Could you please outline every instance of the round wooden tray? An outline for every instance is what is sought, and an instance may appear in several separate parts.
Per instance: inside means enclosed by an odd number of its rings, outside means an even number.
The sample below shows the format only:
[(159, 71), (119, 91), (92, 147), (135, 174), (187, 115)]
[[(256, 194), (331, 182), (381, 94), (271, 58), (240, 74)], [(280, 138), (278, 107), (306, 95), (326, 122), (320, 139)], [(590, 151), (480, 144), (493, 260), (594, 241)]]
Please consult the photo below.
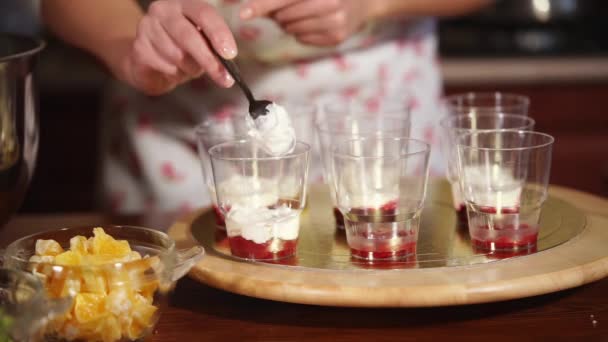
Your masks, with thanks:
[(193, 213), (177, 221), (169, 230), (169, 235), (177, 241), (179, 248), (201, 243), (208, 253), (190, 272), (191, 277), (208, 285), (232, 292), (255, 297), (288, 302), (334, 306), (371, 307), (416, 307), (471, 304), (519, 298), (563, 290), (601, 279), (608, 273), (608, 201), (594, 196), (563, 188), (553, 186), (550, 191), (550, 197), (543, 210), (538, 251), (529, 255), (499, 259), (495, 256), (476, 252), (471, 249), (465, 234), (456, 227), (453, 210), (449, 210), (449, 190), (444, 182), (434, 182), (429, 189), (429, 208), (423, 216), (417, 258), (388, 267), (364, 265), (347, 257), (348, 250), (339, 232), (334, 231), (327, 189), (316, 186), (311, 188), (308, 207), (303, 214), (297, 258), (279, 263), (250, 262), (231, 257), (225, 243), (218, 239), (211, 211), (207, 209)]

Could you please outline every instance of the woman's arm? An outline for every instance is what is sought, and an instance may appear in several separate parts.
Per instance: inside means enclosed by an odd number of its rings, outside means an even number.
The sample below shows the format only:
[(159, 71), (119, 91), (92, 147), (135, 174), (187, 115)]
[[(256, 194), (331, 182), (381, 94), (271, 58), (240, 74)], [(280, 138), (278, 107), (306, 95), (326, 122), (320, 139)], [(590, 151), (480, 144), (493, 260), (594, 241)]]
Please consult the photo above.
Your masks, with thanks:
[(492, 2), (492, 0), (249, 0), (241, 8), (240, 17), (245, 20), (268, 15), (278, 22), (285, 32), (291, 34), (302, 43), (320, 46), (333, 46), (339, 44), (358, 31), (368, 22), (372, 20), (379, 20), (396, 17), (437, 16), (452, 16), (466, 13), (479, 8)]
[(162, 94), (190, 79), (206, 73), (219, 85), (229, 87), (234, 82), (212, 53), (208, 44), (198, 30), (203, 31), (217, 51), (226, 58), (234, 58), (237, 53), (234, 37), (223, 19), (215, 9), (204, 0), (162, 0), (154, 1), (145, 15), (134, 0), (47, 0), (42, 2), (43, 17), (49, 28), (62, 39), (93, 54), (105, 64), (117, 78), (150, 95)]
[(63, 40), (94, 55), (104, 63), (116, 77), (125, 80), (121, 70), (124, 57), (127, 55), (136, 36), (138, 23), (144, 15), (136, 1), (132, 0), (48, 0), (41, 3), (43, 19), (50, 30)]
[(375, 18), (383, 18), (396, 17), (404, 15), (411, 16), (426, 16), (445, 17), (463, 15), (491, 4), (494, 0), (377, 0), (369, 2), (372, 4), (371, 12), (371, 16)]

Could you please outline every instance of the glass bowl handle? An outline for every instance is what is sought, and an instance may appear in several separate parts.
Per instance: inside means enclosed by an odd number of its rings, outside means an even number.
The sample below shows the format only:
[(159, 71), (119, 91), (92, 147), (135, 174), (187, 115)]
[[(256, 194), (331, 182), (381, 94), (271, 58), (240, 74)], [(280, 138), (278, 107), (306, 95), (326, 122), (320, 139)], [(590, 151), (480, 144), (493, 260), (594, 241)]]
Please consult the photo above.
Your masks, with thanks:
[(185, 276), (196, 263), (203, 257), (205, 252), (203, 246), (195, 246), (190, 248), (177, 251), (177, 261), (176, 266), (173, 273), (172, 281), (176, 281)]

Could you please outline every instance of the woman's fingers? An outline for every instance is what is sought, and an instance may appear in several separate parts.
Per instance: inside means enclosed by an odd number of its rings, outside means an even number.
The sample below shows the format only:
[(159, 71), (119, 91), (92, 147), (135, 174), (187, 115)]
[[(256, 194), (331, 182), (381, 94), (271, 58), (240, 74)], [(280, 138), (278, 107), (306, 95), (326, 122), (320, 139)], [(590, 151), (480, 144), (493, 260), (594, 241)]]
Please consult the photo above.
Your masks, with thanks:
[(222, 16), (216, 11), (214, 7), (208, 4), (204, 1), (194, 0), (186, 0), (182, 2), (183, 10), (183, 14), (201, 29), (218, 53), (226, 59), (233, 59), (237, 54), (237, 46), (231, 31)]
[[(195, 26), (196, 21), (191, 19), (196, 17), (198, 21), (205, 21), (209, 20), (212, 24), (204, 23), (217, 31), (213, 32), (214, 40), (228, 41), (226, 51), (231, 49), (230, 42), (236, 48), (232, 34), (214, 8), (202, 1), (190, 0), (178, 1), (156, 1), (150, 6), (149, 13), (148, 25), (155, 29), (154, 34), (150, 39), (154, 41), (155, 47), (190, 78), (196, 77), (206, 72), (211, 79), (221, 86), (230, 87), (233, 82), (210, 49), (204, 38)], [(174, 51), (174, 46), (178, 48), (179, 54)], [(160, 28), (155, 26), (155, 21), (159, 24)], [(228, 32), (221, 32), (224, 28)], [(236, 49), (231, 52), (236, 54)], [(218, 25), (217, 19), (221, 20)]]
[(270, 15), (272, 13), (280, 10), (281, 9), (299, 2), (306, 1), (309, 0), (249, 0), (242, 5), (239, 14), (240, 18), (246, 20)]
[(150, 39), (152, 45), (155, 49), (163, 58), (176, 66), (186, 75), (199, 75), (203, 72), (203, 68), (191, 58), (189, 54), (186, 53), (176, 44), (162, 25), (156, 18), (149, 19), (151, 28), (154, 39)]
[(287, 32), (294, 35), (312, 33), (318, 33), (332, 31), (336, 31), (336, 34), (345, 27), (347, 19), (343, 12), (335, 12), (333, 13), (317, 17), (308, 18), (289, 23), (283, 26), (283, 29)]
[(194, 26), (183, 17), (173, 20), (166, 21), (167, 29), (173, 39), (179, 42), (179, 46), (191, 56), (213, 81), (222, 86), (227, 87), (231, 86), (233, 82), (225, 76), (225, 72), (216, 58), (210, 50), (208, 45), (202, 36), (200, 32), (196, 30)]
[(331, 33), (313, 33), (298, 35), (295, 36), (298, 41), (302, 43), (317, 46), (323, 47), (327, 47), (334, 46), (343, 42), (348, 36), (347, 34), (343, 34)]
[(292, 22), (299, 20), (313, 18), (326, 15), (337, 11), (340, 7), (340, 0), (308, 0), (306, 1), (301, 1), (278, 11), (273, 14), (273, 18), (283, 25)]
[(143, 20), (138, 27), (138, 38), (134, 41), (132, 50), (134, 62), (163, 73), (170, 75), (177, 75), (178, 69), (174, 64), (164, 59), (156, 50), (148, 38), (149, 34), (149, 22)]

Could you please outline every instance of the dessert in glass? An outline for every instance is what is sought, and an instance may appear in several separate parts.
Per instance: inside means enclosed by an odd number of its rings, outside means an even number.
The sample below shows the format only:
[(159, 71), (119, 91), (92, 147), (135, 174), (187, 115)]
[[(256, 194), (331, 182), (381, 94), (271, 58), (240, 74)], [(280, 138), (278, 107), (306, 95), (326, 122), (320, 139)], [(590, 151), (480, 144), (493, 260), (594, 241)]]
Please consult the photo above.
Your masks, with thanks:
[[(331, 151), (337, 143), (347, 140), (366, 136), (381, 137), (408, 137), (410, 130), (410, 117), (407, 105), (403, 103), (393, 102), (385, 102), (379, 103), (377, 108), (371, 109), (363, 103), (353, 101), (345, 103), (329, 105), (324, 107), (315, 127), (319, 144), (321, 159), (323, 163), (323, 177), (326, 184), (331, 185), (333, 177), (331, 165), (332, 161)], [(344, 218), (338, 207), (334, 192), (330, 191), (333, 205), (333, 209), (336, 225), (339, 229), (344, 229)]]
[(336, 144), (332, 154), (332, 163), (334, 179), (333, 184), (338, 207), (344, 219), (347, 242), (353, 257), (368, 260), (395, 260), (404, 259), (415, 254), (421, 216), (427, 186), (430, 146), (424, 142), (403, 137), (373, 137), (369, 136), (347, 140)]
[(490, 130), (464, 134), (458, 140), (458, 166), (460, 183), (467, 210), (469, 233), (473, 244), (476, 248), (493, 251), (534, 250), (537, 244), (541, 207), (547, 196), (547, 188), (549, 179), (552, 147), (554, 139), (549, 135), (537, 132), (516, 130)]
[(515, 115), (520, 115), (527, 116), (530, 103), (530, 99), (526, 96), (518, 94), (495, 92), (469, 92), (467, 93), (455, 94), (446, 97), (444, 102), (447, 110), (451, 115), (476, 114), (484, 114), (507, 113)]
[(461, 194), (458, 179), (458, 169), (457, 148), (458, 138), (464, 134), (474, 132), (483, 132), (488, 130), (503, 129), (532, 130), (536, 122), (531, 118), (526, 116), (502, 113), (499, 112), (493, 113), (486, 111), (482, 113), (472, 113), (457, 115), (449, 115), (441, 119), (440, 124), (442, 132), (441, 139), (441, 144), (444, 155), (447, 161), (446, 175), (451, 186), (453, 205), (456, 211), (459, 224), (466, 227), (467, 219), (466, 206)]
[(212, 164), (218, 207), (226, 219), (226, 229), (232, 256), (254, 260), (276, 260), (292, 256), (296, 254), (299, 231), (300, 215), (305, 205), (307, 179), (310, 154), (310, 145), (297, 141), (292, 151), (279, 156), (269, 153), (253, 139), (243, 139), (216, 145), (209, 150)]
[[(216, 221), (216, 225), (220, 230), (225, 230), (225, 219), (217, 205), (217, 198), (213, 180), (211, 162), (208, 151), (212, 147), (220, 143), (242, 139), (257, 138), (260, 144), (267, 143), (266, 149), (271, 148), (283, 148), (280, 141), (286, 141), (287, 146), (292, 144), (296, 137), (290, 137), (295, 133), (299, 140), (312, 146), (314, 141), (313, 134), (313, 126), (316, 110), (314, 106), (294, 102), (281, 105), (272, 104), (269, 109), (275, 111), (269, 115), (275, 115), (272, 122), (264, 121), (270, 123), (268, 132), (260, 132), (253, 127), (254, 123), (249, 120), (248, 107), (235, 107), (229, 115), (218, 117), (211, 117), (204, 120), (196, 129), (198, 149), (202, 167), (204, 180), (212, 201), (212, 205)], [(277, 123), (274, 118), (288, 115), (294, 127), (277, 127)], [(291, 136), (287, 138), (283, 133), (292, 130), (286, 134)], [(313, 153), (311, 158), (315, 158)], [(288, 126), (292, 125), (288, 122)]]

